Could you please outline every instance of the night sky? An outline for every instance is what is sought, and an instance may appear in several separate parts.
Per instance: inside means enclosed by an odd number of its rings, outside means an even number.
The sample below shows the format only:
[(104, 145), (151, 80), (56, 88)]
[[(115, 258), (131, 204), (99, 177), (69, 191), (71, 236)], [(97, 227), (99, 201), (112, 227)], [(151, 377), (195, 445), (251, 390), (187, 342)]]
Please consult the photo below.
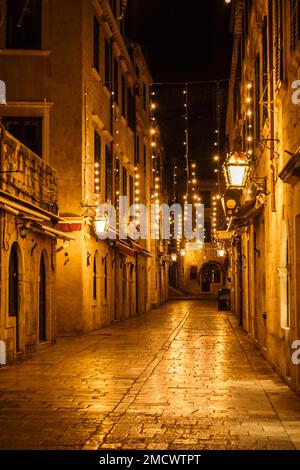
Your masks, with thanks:
[[(126, 35), (141, 45), (154, 80), (165, 85), (155, 87), (158, 105), (158, 118), (161, 130), (169, 169), (172, 161), (184, 161), (185, 150), (184, 145), (185, 115), (183, 90), (185, 85), (171, 85), (171, 83), (178, 83), (221, 80), (229, 78), (232, 39), (229, 33), (230, 6), (226, 5), (224, 0), (187, 0), (183, 2), (178, 0), (129, 0), (127, 14)], [(217, 123), (216, 83), (206, 83), (199, 85), (191, 85), (189, 95), (190, 159), (199, 162), (200, 178), (215, 178), (213, 162), (215, 134)], [(225, 115), (227, 96), (227, 82), (220, 82), (223, 119)]]

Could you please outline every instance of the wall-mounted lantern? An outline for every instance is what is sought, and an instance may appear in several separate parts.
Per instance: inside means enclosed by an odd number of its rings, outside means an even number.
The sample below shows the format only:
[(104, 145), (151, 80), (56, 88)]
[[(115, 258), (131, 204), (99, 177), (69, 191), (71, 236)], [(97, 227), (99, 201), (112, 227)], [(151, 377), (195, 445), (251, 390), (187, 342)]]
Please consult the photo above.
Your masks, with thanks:
[(108, 226), (109, 224), (107, 215), (103, 215), (96, 218), (94, 222), (94, 228), (96, 233), (99, 238), (106, 236), (108, 231)]
[(250, 170), (250, 163), (248, 157), (245, 153), (241, 152), (233, 152), (228, 155), (224, 164), (223, 167), (227, 188), (243, 189), (246, 185)]
[(25, 222), (23, 223), (21, 223), (17, 225), (19, 230), (19, 234), (22, 239), (25, 240), (27, 238), (28, 232), (28, 228)]
[(224, 258), (226, 254), (226, 250), (224, 248), (220, 248), (219, 250), (218, 248), (218, 255), (220, 258)]

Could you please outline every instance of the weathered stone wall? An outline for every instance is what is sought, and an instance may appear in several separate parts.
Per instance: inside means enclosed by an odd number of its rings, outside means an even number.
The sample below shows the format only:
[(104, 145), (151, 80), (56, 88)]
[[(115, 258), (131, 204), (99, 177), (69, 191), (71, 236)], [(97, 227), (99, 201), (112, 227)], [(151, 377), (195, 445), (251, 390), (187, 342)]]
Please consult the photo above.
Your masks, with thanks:
[[(299, 152), (300, 144), (300, 106), (292, 103), (292, 83), (300, 77), (299, 43), (295, 52), (290, 47), (291, 14), (288, 2), (283, 2), (282, 30), (283, 34), (283, 77), (279, 82), (275, 82), (273, 65), (275, 60), (272, 47), (275, 41), (274, 30), (268, 39), (269, 60), (268, 65), (268, 99), (260, 97), (261, 113), (264, 106), (268, 111), (268, 116), (259, 139), (255, 146), (254, 172), (252, 176), (255, 181), (262, 182), (262, 178), (266, 176), (267, 190), (267, 197), (265, 206), (259, 217), (252, 219), (246, 229), (236, 231), (235, 235), (241, 238), (241, 251), (234, 247), (233, 266), (234, 311), (240, 318), (245, 329), (252, 338), (256, 340), (263, 353), (280, 374), (294, 388), (299, 389), (299, 368), (291, 363), (291, 343), (300, 337), (299, 324), (299, 227), (297, 231), (300, 210), (299, 199), (299, 182), (293, 185), (283, 182), (279, 175), (293, 153)], [(256, 0), (249, 18), (249, 36), (245, 43), (245, 58), (242, 64), (241, 94), (243, 115), (246, 108), (246, 96), (244, 91), (249, 80), (255, 85), (255, 57), (263, 55), (262, 44), (262, 27), (265, 16), (270, 34), (270, 19), (269, 2)], [(234, 122), (233, 109), (234, 77), (233, 73), (229, 96), (229, 108), (227, 120), (227, 128), (230, 138), (230, 148), (233, 149), (234, 143), (242, 133), (242, 122)], [(242, 275), (238, 268), (238, 263), (242, 263)], [(289, 278), (289, 293), (285, 291)], [(241, 296), (241, 282), (244, 291)], [(289, 322), (286, 321), (289, 310)]]
[[(56, 334), (55, 321), (56, 312), (53, 289), (55, 282), (55, 243), (53, 239), (29, 229), (26, 239), (22, 239), (16, 226), (17, 221), (14, 215), (1, 210), (0, 226), (2, 235), (1, 268), (1, 298), (0, 329), (0, 338), (6, 342), (8, 361), (14, 359), (17, 353), (23, 353), (41, 347), (45, 342), (39, 342), (39, 290), (41, 257), (43, 253), (46, 267), (46, 343), (51, 344), (55, 339)], [(19, 267), (18, 275), (19, 279), (19, 304), (18, 329), (16, 317), (9, 317), (9, 262), (12, 247), (15, 242), (17, 247)], [(16, 339), (17, 329), (19, 346), (18, 352), (16, 346)]]

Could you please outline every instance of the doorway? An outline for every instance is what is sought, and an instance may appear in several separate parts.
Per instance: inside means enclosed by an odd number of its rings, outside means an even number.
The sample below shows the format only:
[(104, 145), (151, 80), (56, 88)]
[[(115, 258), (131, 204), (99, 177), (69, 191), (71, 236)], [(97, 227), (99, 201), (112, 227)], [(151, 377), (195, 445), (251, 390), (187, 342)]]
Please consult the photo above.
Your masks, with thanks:
[(123, 295), (122, 302), (122, 320), (125, 320), (127, 317), (127, 269), (126, 260), (124, 259), (122, 263), (122, 297)]
[(201, 288), (203, 293), (210, 293), (211, 291), (211, 285), (214, 284), (221, 284), (222, 280), (222, 269), (220, 265), (216, 263), (210, 262), (209, 262), (202, 267), (201, 274)]
[(40, 266), (39, 291), (39, 340), (41, 343), (46, 341), (47, 337), (46, 326), (46, 289), (46, 267), (45, 263), (44, 254), (41, 255)]
[(18, 244), (14, 243), (11, 250), (9, 261), (9, 317), (15, 318), (15, 337), (16, 351), (19, 352), (20, 350), (19, 325), (19, 310), (20, 304), (19, 297), (20, 299), (19, 278), (19, 265)]

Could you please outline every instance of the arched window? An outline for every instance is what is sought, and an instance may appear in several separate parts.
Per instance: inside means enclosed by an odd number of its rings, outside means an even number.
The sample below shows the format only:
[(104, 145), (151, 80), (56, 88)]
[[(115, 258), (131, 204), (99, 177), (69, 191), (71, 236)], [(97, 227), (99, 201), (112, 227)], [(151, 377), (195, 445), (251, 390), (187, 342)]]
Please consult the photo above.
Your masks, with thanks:
[(93, 300), (97, 301), (97, 252), (96, 252), (94, 257), (93, 268)]

